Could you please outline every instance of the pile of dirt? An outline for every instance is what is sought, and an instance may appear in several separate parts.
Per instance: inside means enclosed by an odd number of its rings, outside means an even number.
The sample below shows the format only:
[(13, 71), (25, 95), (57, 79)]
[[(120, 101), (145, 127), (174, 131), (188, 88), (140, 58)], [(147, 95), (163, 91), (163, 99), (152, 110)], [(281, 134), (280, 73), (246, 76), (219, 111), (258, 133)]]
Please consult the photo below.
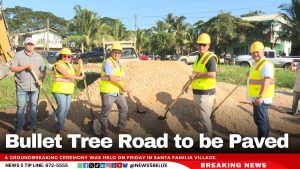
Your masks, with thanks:
[[(142, 109), (148, 111), (144, 114), (139, 114), (134, 111), (137, 110), (136, 104), (126, 96), (129, 108), (127, 127), (133, 129), (132, 136), (146, 137), (150, 136), (157, 137), (161, 136), (166, 132), (172, 137), (178, 134), (191, 137), (197, 140), (201, 127), (197, 121), (195, 113), (192, 91), (182, 96), (170, 111), (167, 120), (157, 120), (158, 117), (164, 115), (166, 107), (179, 95), (182, 88), (192, 71), (191, 66), (175, 61), (133, 61), (125, 63), (127, 82), (133, 94), (142, 103)], [(246, 136), (256, 136), (257, 131), (252, 116), (252, 105), (246, 99), (246, 87), (241, 85), (216, 112), (213, 122), (213, 135), (227, 139), (229, 134), (236, 133)], [(270, 136), (277, 137), (281, 136), (285, 133), (290, 133), (290, 149), (300, 150), (299, 140), (300, 130), (299, 116), (290, 116), (284, 112), (290, 110), (292, 99), (292, 90), (278, 89), (274, 98), (274, 105), (270, 109), (269, 115), (271, 125)], [(91, 117), (85, 90), (74, 98), (66, 123), (66, 128), (68, 133), (80, 133), (84, 136), (93, 136), (90, 123)], [(88, 91), (91, 97), (94, 114), (99, 114), (101, 109), (101, 104), (99, 90), (99, 84), (100, 80), (98, 79), (88, 87)], [(118, 118), (118, 110), (115, 104), (109, 116), (109, 135), (115, 140), (117, 140), (117, 134), (116, 130)], [(218, 82), (217, 86), (216, 105), (222, 101), (223, 99), (236, 85), (229, 84), (222, 82)], [(55, 135), (56, 124), (55, 118), (51, 117), (46, 120), (41, 120), (40, 126), (40, 132), (50, 135)], [(89, 71), (95, 71), (99, 72), (99, 65), (94, 66), (89, 66)], [(2, 132), (8, 132), (5, 128)]]

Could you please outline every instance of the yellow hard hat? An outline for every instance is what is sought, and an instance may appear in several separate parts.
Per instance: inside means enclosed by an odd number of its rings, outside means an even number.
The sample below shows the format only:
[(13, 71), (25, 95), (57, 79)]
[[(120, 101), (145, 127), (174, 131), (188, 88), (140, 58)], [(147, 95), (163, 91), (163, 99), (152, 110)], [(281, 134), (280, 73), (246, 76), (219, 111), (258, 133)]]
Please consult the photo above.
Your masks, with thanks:
[(210, 44), (211, 42), (210, 36), (206, 33), (202, 33), (198, 36), (197, 43), (200, 44)]
[(122, 46), (118, 43), (113, 43), (112, 46), (112, 50), (118, 50), (122, 51)]
[(68, 48), (62, 48), (60, 52), (60, 54), (67, 55), (72, 55), (72, 53), (70, 49)]
[(259, 42), (260, 41), (256, 41), (252, 43), (250, 50), (251, 54), (252, 52), (263, 51), (264, 50), (264, 46), (263, 43)]

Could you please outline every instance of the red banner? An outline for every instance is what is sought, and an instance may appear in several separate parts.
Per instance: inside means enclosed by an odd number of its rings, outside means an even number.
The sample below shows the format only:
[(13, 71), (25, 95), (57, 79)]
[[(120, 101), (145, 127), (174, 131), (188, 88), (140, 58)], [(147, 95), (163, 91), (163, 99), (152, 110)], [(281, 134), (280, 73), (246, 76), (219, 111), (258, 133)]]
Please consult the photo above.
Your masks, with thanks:
[[(174, 168), (180, 168), (184, 167), (193, 169), (206, 168), (255, 168), (278, 169), (282, 169), (299, 168), (296, 163), (297, 159), (300, 159), (300, 154), (250, 154), (243, 154), (239, 153), (233, 154), (165, 154), (137, 154), (139, 153), (131, 154), (76, 154), (48, 154), (0, 154), (0, 162), (6, 167), (14, 162), (23, 162), (28, 165), (36, 165), (25, 162), (46, 162), (39, 164), (44, 166), (48, 164), (47, 162), (76, 162), (77, 168), (103, 168), (99, 165), (105, 163), (107, 168), (148, 168), (169, 168), (172, 166), (179, 166)], [(83, 166), (87, 163), (87, 167)], [(97, 163), (99, 167), (95, 167)], [(84, 164), (81, 167), (80, 164)], [(124, 165), (126, 161), (126, 165)], [(11, 163), (4, 163), (9, 162)]]

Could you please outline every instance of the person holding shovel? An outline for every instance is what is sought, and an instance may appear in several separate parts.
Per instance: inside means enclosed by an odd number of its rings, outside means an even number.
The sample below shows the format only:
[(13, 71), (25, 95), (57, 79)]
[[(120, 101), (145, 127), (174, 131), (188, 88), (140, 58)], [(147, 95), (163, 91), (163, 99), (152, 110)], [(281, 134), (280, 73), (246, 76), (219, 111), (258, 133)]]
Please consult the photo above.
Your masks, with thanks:
[(122, 46), (118, 43), (113, 43), (111, 50), (111, 56), (107, 59), (104, 62), (101, 69), (100, 93), (102, 105), (102, 108), (100, 113), (101, 135), (103, 137), (109, 136), (107, 131), (108, 127), (108, 115), (114, 103), (116, 103), (119, 111), (118, 129), (117, 133), (127, 134), (131, 132), (131, 130), (126, 128), (126, 119), (128, 111), (128, 106), (125, 97), (123, 93), (127, 92), (130, 97), (130, 91), (124, 81), (125, 79), (125, 71), (123, 66), (119, 61), (121, 56), (122, 50)]
[[(29, 113), (29, 129), (33, 132), (37, 132), (37, 107), (39, 95), (39, 89), (45, 77), (46, 73), (46, 68), (45, 61), (42, 56), (34, 51), (35, 47), (35, 41), (31, 37), (27, 37), (24, 42), (25, 49), (16, 53), (11, 62), (11, 72), (15, 72), (16, 92), (17, 104), (16, 119), (16, 123), (15, 134), (21, 134), (23, 130), (24, 122), (24, 112), (27, 100), (29, 96), (29, 103), (28, 107)], [(36, 83), (32, 73), (31, 75), (31, 70), (34, 70), (39, 78)]]
[(272, 103), (272, 99), (274, 95), (275, 91), (275, 83), (274, 79), (275, 79), (274, 65), (264, 57), (264, 46), (261, 42), (257, 41), (252, 44), (250, 50), (253, 59), (254, 59), (255, 63), (250, 69), (247, 83), (248, 95), (248, 100), (252, 102), (253, 108), (253, 113), (254, 121), (257, 127), (258, 132), (257, 137), (260, 138), (264, 137), (268, 137), (270, 126), (268, 112), (269, 107)]
[(54, 64), (53, 68), (54, 78), (53, 76), (52, 92), (57, 104), (56, 114), (58, 119), (57, 134), (61, 134), (65, 131), (64, 126), (65, 120), (67, 116), (70, 107), (71, 101), (71, 95), (73, 94), (75, 85), (73, 81), (74, 80), (82, 80), (86, 77), (83, 75), (80, 76), (81, 71), (80, 66), (82, 63), (81, 59), (79, 59), (78, 64), (76, 71), (70, 63), (71, 57), (72, 59), (72, 54), (69, 48), (62, 48), (57, 62)]
[(216, 92), (216, 72), (218, 60), (217, 56), (212, 52), (209, 51), (211, 40), (209, 35), (205, 33), (201, 33), (198, 37), (197, 42), (197, 46), (199, 53), (198, 57), (196, 58), (196, 62), (194, 62), (192, 74), (188, 77), (192, 80), (192, 84), (193, 96), (196, 108), (196, 113), (200, 127), (205, 136), (212, 138), (212, 132), (211, 119), (210, 119), (212, 111), (213, 104)]

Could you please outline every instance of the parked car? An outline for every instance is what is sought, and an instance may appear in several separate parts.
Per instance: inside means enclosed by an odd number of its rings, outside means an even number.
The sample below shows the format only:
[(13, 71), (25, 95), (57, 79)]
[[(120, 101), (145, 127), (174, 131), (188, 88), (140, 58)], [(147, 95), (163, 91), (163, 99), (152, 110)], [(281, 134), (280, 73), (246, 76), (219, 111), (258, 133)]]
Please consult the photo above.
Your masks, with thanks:
[(138, 57), (140, 58), (138, 59), (143, 60), (151, 60), (151, 58), (147, 55), (142, 55)]
[(58, 58), (60, 53), (58, 52), (60, 51), (50, 51), (46, 52), (43, 52), (41, 53), (48, 62), (49, 64), (53, 64), (57, 61), (57, 57)]
[(197, 51), (193, 52), (190, 54), (186, 56), (181, 56), (179, 59), (178, 57), (178, 61), (180, 61), (187, 64), (193, 64), (195, 61), (199, 53), (200, 52)]
[(177, 60), (180, 56), (176, 54), (172, 54), (174, 55), (165, 55), (165, 57), (163, 58), (160, 59), (162, 60)]
[(83, 63), (87, 64), (88, 63), (99, 62), (103, 62), (104, 58), (104, 51), (102, 47), (97, 47), (99, 48), (93, 48), (92, 50), (81, 54), (80, 57), (82, 59)]
[[(275, 50), (265, 50), (264, 52), (264, 56), (271, 62), (273, 63), (275, 67), (287, 69), (289, 68), (292, 61), (292, 59), (299, 59), (299, 57), (285, 57), (277, 56)], [(242, 56), (237, 56), (235, 59), (236, 64), (240, 64), (238, 65), (243, 66), (249, 67), (251, 66), (256, 62), (252, 59), (251, 55), (240, 55)]]

